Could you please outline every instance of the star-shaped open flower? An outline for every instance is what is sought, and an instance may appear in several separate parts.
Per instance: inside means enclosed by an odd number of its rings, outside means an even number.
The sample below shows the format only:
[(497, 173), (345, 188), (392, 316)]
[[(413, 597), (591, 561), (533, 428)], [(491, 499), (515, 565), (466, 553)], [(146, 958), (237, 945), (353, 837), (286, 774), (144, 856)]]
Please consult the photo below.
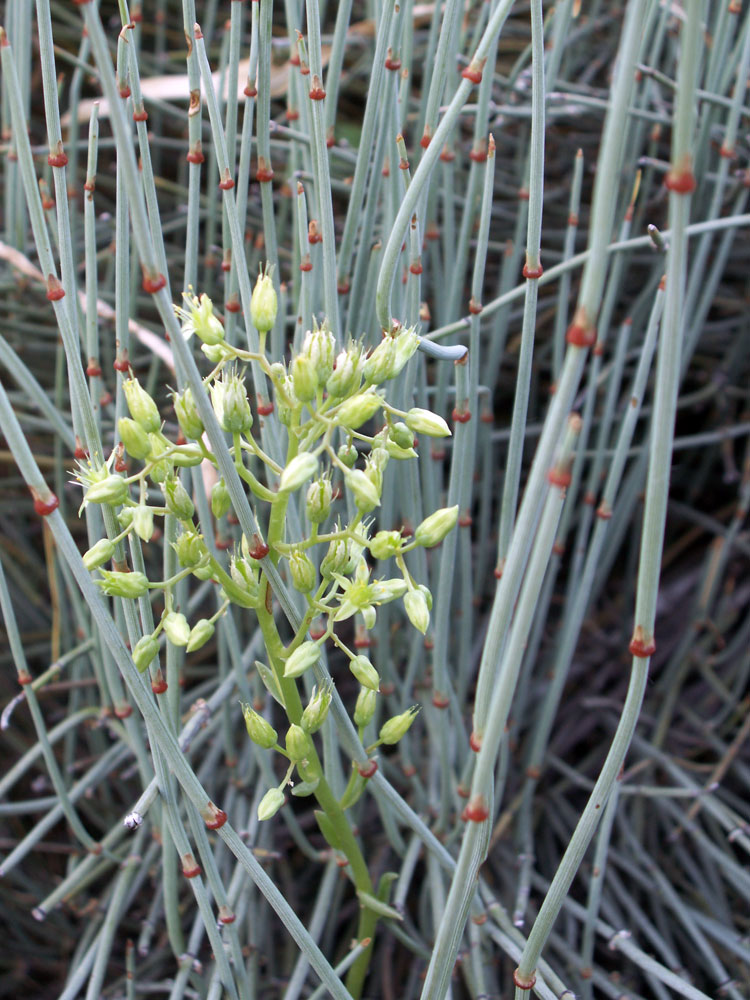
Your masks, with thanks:
[(396, 578), (388, 580), (369, 582), (371, 569), (363, 557), (357, 564), (353, 579), (348, 579), (337, 572), (332, 574), (340, 586), (342, 592), (338, 595), (339, 607), (334, 616), (334, 621), (344, 621), (358, 612), (362, 614), (366, 628), (371, 629), (375, 623), (376, 614), (375, 607), (399, 598), (406, 592), (407, 586), (405, 580)]

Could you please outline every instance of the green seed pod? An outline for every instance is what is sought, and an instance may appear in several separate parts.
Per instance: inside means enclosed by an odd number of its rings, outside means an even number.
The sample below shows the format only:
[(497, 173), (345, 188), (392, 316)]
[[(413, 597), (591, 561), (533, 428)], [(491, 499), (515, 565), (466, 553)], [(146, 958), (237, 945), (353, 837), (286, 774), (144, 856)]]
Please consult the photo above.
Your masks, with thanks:
[(196, 566), (208, 552), (203, 536), (194, 530), (184, 530), (172, 544), (180, 564), (186, 568)]
[(86, 490), (84, 496), (85, 502), (89, 503), (106, 504), (112, 506), (119, 506), (129, 497), (128, 485), (122, 476), (110, 473), (103, 478), (93, 481)]
[(458, 518), (458, 505), (448, 508), (442, 508), (425, 518), (416, 529), (414, 537), (417, 544), (427, 547), (432, 547), (440, 543), (455, 526)]
[(414, 434), (404, 422), (398, 422), (390, 426), (389, 431), (389, 439), (400, 448), (406, 450), (413, 449), (414, 443)]
[(182, 320), (182, 332), (187, 340), (194, 332), (206, 345), (218, 345), (224, 340), (224, 330), (220, 321), (214, 314), (212, 301), (207, 295), (203, 294), (198, 297), (185, 294), (184, 296), (188, 309), (176, 308), (175, 312)]
[(174, 393), (173, 398), (174, 409), (180, 426), (186, 438), (198, 441), (204, 432), (204, 426), (198, 412), (192, 391), (188, 386), (183, 393)]
[(284, 793), (278, 788), (271, 788), (263, 797), (259, 803), (257, 813), (259, 821), (267, 820), (273, 817), (284, 804), (285, 800)]
[(335, 337), (325, 322), (323, 326), (306, 333), (300, 353), (310, 359), (316, 374), (316, 378), (319, 386), (324, 386), (334, 370), (335, 350)]
[(194, 443), (188, 443), (176, 447), (171, 453), (170, 457), (171, 461), (175, 467), (194, 467), (201, 464), (204, 459), (204, 455), (199, 445)]
[(358, 452), (356, 446), (352, 443), (344, 443), (339, 448), (337, 453), (338, 457), (343, 464), (352, 469), (358, 458)]
[(396, 554), (400, 549), (402, 542), (402, 537), (400, 532), (396, 531), (387, 531), (383, 530), (378, 532), (369, 543), (369, 548), (373, 558), (380, 560), (385, 560)]
[(345, 567), (349, 561), (349, 554), (346, 540), (340, 539), (330, 541), (328, 549), (320, 564), (320, 570), (321, 574), (324, 579), (330, 579), (334, 573), (346, 573)]
[(269, 722), (262, 716), (253, 710), (249, 704), (242, 704), (243, 714), (248, 734), (253, 743), (265, 749), (273, 748), (278, 743), (278, 736), (277, 732)]
[(332, 689), (330, 683), (319, 690), (314, 685), (309, 702), (302, 714), (300, 725), (307, 733), (312, 734), (318, 731), (322, 726), (328, 714), (332, 698)]
[(163, 623), (163, 630), (168, 639), (173, 645), (181, 647), (187, 646), (190, 636), (190, 627), (185, 616), (177, 612), (169, 612), (165, 617)]
[(187, 643), (186, 650), (189, 653), (197, 650), (204, 646), (211, 638), (215, 631), (215, 626), (207, 619), (200, 619), (193, 627), (190, 632), (189, 638)]
[(139, 672), (144, 673), (157, 655), (159, 651), (159, 640), (151, 635), (141, 637), (132, 652), (132, 658), (135, 665)]
[(123, 417), (118, 420), (118, 430), (120, 438), (128, 455), (137, 460), (145, 460), (149, 455), (151, 450), (148, 435), (142, 426), (134, 420), (128, 417)]
[(191, 521), (194, 513), (194, 505), (188, 493), (179, 478), (175, 477), (167, 480), (164, 485), (165, 502), (168, 510), (180, 521)]
[(327, 379), (326, 384), (326, 390), (330, 397), (343, 399), (357, 391), (361, 383), (362, 355), (361, 345), (356, 344), (350, 344), (347, 350), (340, 352), (335, 361), (335, 368)]
[(214, 517), (218, 520), (225, 516), (231, 508), (231, 500), (228, 489), (224, 480), (220, 479), (214, 484), (211, 495), (211, 506)]
[(156, 404), (150, 395), (141, 387), (139, 381), (135, 378), (123, 381), (123, 389), (130, 414), (135, 421), (141, 426), (143, 430), (150, 433), (158, 431), (161, 426), (161, 419)]
[(379, 740), (386, 745), (392, 745), (398, 742), (409, 729), (419, 711), (419, 705), (414, 705), (405, 712), (393, 717), (385, 722), (380, 730), (379, 736)]
[(429, 625), (430, 616), (425, 596), (419, 589), (415, 589), (408, 592), (404, 597), (404, 607), (408, 617), (414, 627), (423, 634), (425, 634)]
[(358, 728), (363, 728), (370, 722), (373, 717), (375, 712), (377, 695), (376, 691), (368, 687), (361, 687), (357, 700), (353, 717), (355, 724)]
[(316, 570), (311, 560), (301, 551), (296, 551), (290, 554), (289, 560), (291, 577), (294, 587), (301, 593), (308, 593), (315, 587), (316, 579)]
[(380, 495), (377, 488), (373, 484), (364, 471), (355, 469), (346, 473), (345, 480), (346, 486), (353, 494), (358, 509), (364, 513), (368, 513), (380, 504)]
[(318, 471), (318, 458), (310, 453), (304, 452), (291, 460), (282, 473), (279, 484), (279, 492), (291, 492), (297, 489), (307, 480), (315, 476)]
[(364, 363), (363, 374), (366, 383), (379, 384), (393, 377), (395, 373), (396, 349), (396, 341), (390, 336), (386, 336), (376, 347)]
[(106, 538), (102, 538), (91, 547), (83, 556), (83, 562), (85, 567), (90, 571), (101, 566), (110, 560), (114, 554), (115, 546), (113, 542)]
[(380, 681), (380, 676), (368, 657), (360, 654), (352, 658), (349, 663), (349, 667), (353, 675), (363, 687), (376, 691), (379, 689)]

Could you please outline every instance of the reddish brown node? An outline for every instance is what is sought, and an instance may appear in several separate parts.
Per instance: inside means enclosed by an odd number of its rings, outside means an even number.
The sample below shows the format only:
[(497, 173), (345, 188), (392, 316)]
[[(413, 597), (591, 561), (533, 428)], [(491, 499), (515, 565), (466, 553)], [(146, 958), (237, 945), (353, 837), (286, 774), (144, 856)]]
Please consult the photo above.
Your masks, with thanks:
[(59, 506), (59, 500), (55, 494), (50, 492), (45, 500), (32, 489), (33, 503), (35, 512), (39, 515), (45, 517), (51, 515)]
[(403, 171), (408, 170), (410, 165), (407, 158), (402, 157), (399, 161), (399, 168)]
[(308, 242), (313, 245), (322, 242), (323, 237), (319, 230), (317, 220), (311, 219), (308, 224)]
[(478, 64), (472, 63), (462, 71), (462, 78), (470, 80), (474, 85), (481, 83), (482, 79), (482, 69)]
[(210, 830), (216, 830), (221, 828), (226, 823), (228, 818), (226, 812), (222, 809), (218, 808), (211, 802), (210, 807), (211, 818), (205, 820), (206, 827)]
[(366, 765), (358, 767), (358, 774), (364, 779), (372, 778), (378, 769), (378, 762), (374, 759), (370, 759)]
[(599, 357), (603, 356), (604, 352), (604, 346), (601, 341), (597, 339), (592, 352), (595, 356)]
[(475, 753), (479, 753), (481, 749), (482, 743), (482, 738), (476, 731), (472, 731), (469, 740), (471, 750)]
[(197, 146), (189, 150), (189, 151), (186, 155), (187, 162), (194, 164), (201, 164), (205, 161), (205, 157), (202, 151), (202, 149)]
[(219, 183), (219, 188), (222, 190), (231, 190), (235, 185), (234, 180), (229, 176), (225, 176)]
[(631, 654), (636, 657), (646, 659), (652, 656), (656, 649), (655, 641), (653, 636), (647, 640), (644, 630), (641, 626), (636, 626), (628, 648)]
[(560, 556), (564, 555), (565, 547), (562, 543), (557, 542), (553, 544), (552, 551), (556, 555)]
[(410, 264), (409, 269), (410, 273), (414, 275), (421, 275), (423, 272), (423, 268), (422, 263), (418, 261)]
[(472, 296), (469, 302), (468, 308), (471, 315), (479, 315), (483, 310), (483, 305), (479, 302)]
[(274, 172), (271, 166), (260, 162), (256, 172), (256, 180), (261, 183), (266, 183), (271, 182), (274, 176)]
[(68, 157), (62, 149), (61, 144), (58, 147), (58, 152), (49, 154), (47, 159), (48, 163), (51, 167), (63, 167), (67, 165), (68, 161)]
[(349, 865), (349, 860), (344, 857), (336, 857), (336, 863), (338, 867), (343, 869)]
[(88, 452), (82, 445), (79, 439), (76, 437), (76, 447), (74, 451), (74, 458), (81, 461), (85, 460), (88, 456)]
[(528, 264), (524, 264), (522, 274), (524, 278), (532, 280), (541, 278), (543, 274), (543, 268), (541, 264), (535, 268), (529, 268)]
[(151, 685), (153, 693), (156, 695), (160, 695), (166, 692), (168, 688), (167, 681), (162, 677), (153, 681)]
[(430, 453), (431, 458), (436, 461), (440, 461), (444, 460), (446, 455), (445, 450), (441, 449), (433, 449)]
[(425, 126), (423, 134), (420, 140), (420, 146), (425, 149), (429, 146), (432, 136), (429, 126)]
[(226, 516), (227, 516), (227, 523), (230, 525), (239, 525), (239, 520), (233, 510), (230, 509)]
[(297, 49), (295, 44), (289, 60), (290, 64), (297, 67), (300, 66), (300, 57)]
[(516, 968), (513, 973), (513, 980), (516, 987), (521, 990), (527, 991), (532, 989), (536, 982), (536, 975), (533, 973), (527, 977), (522, 976), (518, 968)]
[(227, 259), (221, 261), (221, 270), (227, 274), (231, 270), (231, 260), (225, 260)]
[(577, 322), (573, 322), (568, 328), (566, 332), (566, 342), (571, 345), (583, 348), (591, 347), (596, 343), (597, 335), (595, 328), (586, 326)]
[(589, 506), (593, 506), (595, 502), (595, 495), (591, 491), (587, 491), (584, 496), (583, 500), (584, 504)]
[(233, 298), (228, 300), (225, 304), (225, 311), (231, 313), (235, 314), (241, 312), (241, 305), (237, 298)]
[(130, 717), (133, 712), (132, 706), (128, 704), (121, 704), (114, 707), (114, 715), (119, 719), (125, 719)]
[(676, 194), (685, 195), (691, 194), (696, 189), (696, 180), (692, 170), (683, 168), (678, 170), (670, 170), (667, 174), (664, 182), (667, 189)]
[(482, 147), (477, 148), (472, 148), (469, 154), (469, 158), (473, 161), (479, 163), (486, 162), (487, 158), (487, 150)]
[(183, 867), (182, 872), (185, 878), (192, 879), (201, 875), (202, 871), (199, 865), (194, 862), (192, 866), (188, 867)]
[(304, 272), (308, 272), (312, 271), (313, 267), (309, 254), (305, 254), (299, 266), (300, 271)]
[(434, 647), (434, 641), (430, 636), (426, 636), (423, 643), (424, 649), (427, 651), (431, 651)]
[(519, 200), (524, 201), (529, 201), (530, 193), (528, 189), (521, 187), (518, 192), (518, 196)]
[(148, 294), (156, 294), (167, 285), (165, 276), (159, 273), (151, 276), (144, 274), (142, 284), (143, 290)]
[(232, 540), (223, 538), (217, 536), (215, 539), (215, 546), (218, 550), (223, 551), (230, 549), (232, 546)]
[(480, 926), (487, 922), (488, 917), (486, 912), (482, 913), (472, 917), (472, 921), (475, 925)]
[(325, 634), (325, 630), (320, 627), (314, 628), (310, 627), (310, 636), (313, 641), (317, 641), (323, 638)]
[(603, 520), (611, 519), (612, 515), (612, 510), (607, 507), (602, 503), (597, 509), (595, 513), (597, 517)]
[(489, 816), (489, 809), (484, 795), (474, 795), (469, 801), (462, 813), (462, 818), (464, 821), (480, 823), (486, 821)]
[(142, 110), (134, 111), (132, 116), (134, 122), (146, 122), (148, 119), (148, 112), (144, 109), (140, 109)]
[(393, 51), (390, 46), (387, 51), (387, 55), (384, 63), (385, 69), (392, 71), (398, 71), (401, 67), (401, 61), (398, 57), (394, 57)]
[(480, 415), (480, 421), (486, 424), (494, 424), (494, 414), (489, 410), (484, 410)]
[(102, 373), (102, 370), (98, 362), (94, 359), (90, 359), (87, 366), (86, 371), (86, 375), (91, 378), (96, 377), (101, 377)]
[(293, 108), (289, 108), (287, 111), (287, 120), (290, 122), (295, 121), (299, 119), (299, 111)]
[(379, 688), (379, 693), (384, 696), (389, 696), (393, 694), (395, 690), (395, 685), (391, 682), (382, 682)]
[(49, 196), (47, 196), (42, 199), (42, 206), (43, 210), (48, 211), (54, 208), (55, 204), (54, 200)]
[(355, 649), (366, 649), (371, 647), (371, 641), (368, 637), (364, 636), (355, 638), (354, 645)]
[(452, 162), (455, 158), (455, 154), (446, 144), (440, 154), (440, 160), (444, 162)]
[(114, 370), (123, 373), (127, 373), (131, 370), (131, 365), (128, 358), (124, 353), (122, 357), (115, 359), (113, 366)]
[(436, 691), (433, 695), (432, 699), (432, 703), (434, 707), (440, 710), (444, 710), (449, 707), (450, 703), (448, 696)]
[(256, 534), (253, 537), (252, 543), (248, 550), (248, 553), (251, 558), (259, 561), (263, 559), (268, 555), (269, 549), (268, 545)]
[(127, 100), (131, 95), (131, 88), (127, 85), (118, 88), (120, 97), (124, 100)]
[(236, 914), (232, 912), (227, 912), (219, 914), (219, 922), (225, 925), (231, 924), (235, 922), (236, 918)]
[(340, 295), (348, 294), (350, 290), (350, 285), (348, 280), (344, 279), (337, 284), (337, 290)]
[(259, 398), (257, 405), (257, 411), (260, 416), (269, 416), (272, 412), (273, 414), (274, 406), (273, 402), (261, 401)]
[(24, 686), (29, 685), (32, 681), (32, 675), (26, 670), (22, 670), (17, 673), (17, 678), (19, 685)]
[(128, 471), (129, 467), (129, 463), (123, 458), (120, 455), (115, 461), (114, 468), (116, 472), (124, 472)]
[(728, 8), (728, 13), (738, 15), (740, 14), (742, 9), (741, 0), (730, 0)]
[(460, 423), (468, 423), (471, 419), (471, 412), (468, 410), (461, 410), (454, 408), (452, 412), (452, 418), (455, 422)]
[(312, 82), (309, 92), (309, 98), (312, 100), (319, 101), (324, 99), (326, 95), (325, 89), (323, 88), (321, 79), (315, 75), (313, 75)]
[(579, 223), (579, 218), (577, 214), (571, 213), (568, 217), (567, 222), (568, 226), (573, 227), (577, 227)]
[(403, 767), (402, 770), (403, 775), (407, 778), (413, 777), (416, 773), (416, 769), (414, 765), (408, 764)]
[(464, 516), (459, 517), (458, 522), (459, 527), (470, 527), (473, 523), (471, 515), (467, 514), (462, 515)]
[(53, 302), (61, 300), (65, 295), (65, 291), (59, 279), (53, 275), (49, 275), (47, 279), (47, 289), (46, 296), (48, 300)]

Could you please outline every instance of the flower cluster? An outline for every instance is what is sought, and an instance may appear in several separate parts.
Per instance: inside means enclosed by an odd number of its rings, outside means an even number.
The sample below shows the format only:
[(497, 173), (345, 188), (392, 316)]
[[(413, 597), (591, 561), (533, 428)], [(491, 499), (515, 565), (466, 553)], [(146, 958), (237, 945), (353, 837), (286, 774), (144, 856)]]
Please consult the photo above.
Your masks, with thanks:
[[(457, 507), (436, 510), (408, 536), (386, 527), (373, 531), (388, 463), (416, 457), (414, 434), (441, 437), (451, 433), (443, 419), (424, 409), (399, 410), (388, 401), (384, 384), (399, 375), (420, 343), (414, 328), (391, 331), (369, 355), (361, 343), (351, 341), (340, 351), (328, 323), (310, 329), (288, 363), (267, 360), (264, 338), (275, 322), (276, 298), (270, 274), (262, 273), (252, 296), (251, 316), (258, 333), (259, 349), (251, 351), (229, 344), (209, 298), (189, 295), (178, 311), (185, 337), (197, 336), (212, 369), (203, 381), (201, 408), (189, 386), (171, 396), (180, 436), (173, 442), (165, 432), (157, 405), (135, 377), (124, 380), (123, 388), (129, 414), (118, 421), (121, 448), (105, 468), (80, 468), (85, 503), (107, 504), (116, 509), (122, 530), (117, 537), (99, 541), (83, 556), (88, 569), (99, 571), (98, 583), (106, 594), (131, 599), (144, 597), (151, 588), (164, 591), (164, 611), (154, 632), (141, 638), (131, 653), (136, 667), (145, 672), (158, 656), (161, 636), (191, 653), (212, 637), (216, 622), (230, 604), (256, 611), (271, 665), (260, 674), (272, 694), (288, 709), (283, 690), (317, 663), (323, 644), (330, 641), (343, 651), (360, 688), (353, 715), (362, 736), (374, 715), (381, 677), (368, 656), (349, 650), (336, 631), (337, 624), (355, 616), (364, 631), (374, 628), (378, 607), (399, 600), (409, 620), (422, 634), (428, 630), (432, 600), (429, 590), (412, 578), (405, 558), (410, 549), (437, 545), (457, 523)], [(204, 542), (208, 525), (197, 522), (193, 500), (180, 470), (205, 462), (219, 470), (200, 415), (209, 403), (226, 438), (234, 467), (263, 526), (264, 538), (237, 533), (233, 550), (226, 558)], [(260, 805), (261, 819), (273, 814), (283, 801), (283, 790), (296, 766), (303, 790), (314, 791), (317, 774), (312, 736), (324, 722), (331, 699), (330, 686), (316, 687), (300, 719), (293, 719), (283, 750), (270, 723), (248, 706), (244, 710), (248, 733), (258, 746), (277, 749), (290, 760), (290, 770), (279, 788), (271, 790)], [(102, 568), (115, 554), (117, 544), (132, 533), (147, 542), (154, 533), (154, 517), (168, 514), (180, 524), (174, 548), (181, 569), (169, 580), (152, 582), (143, 574)], [(280, 564), (291, 585), (304, 597), (307, 610), (301, 627), (286, 646), (281, 640), (270, 608), (270, 592), (263, 561)], [(217, 582), (223, 597), (216, 615), (192, 625), (173, 603), (173, 585), (188, 574)], [(217, 473), (209, 504), (222, 538), (232, 534), (225, 520), (233, 506), (228, 484)], [(383, 723), (376, 745), (398, 741), (416, 714), (410, 710)], [(386, 579), (372, 579), (372, 563), (393, 560), (394, 572)], [(252, 366), (259, 403), (254, 409), (246, 388), (245, 371)], [(122, 449), (142, 468), (123, 476)], [(323, 622), (314, 639), (308, 636), (312, 621)], [(155, 504), (148, 501), (152, 490), (160, 495)], [(278, 442), (286, 436), (286, 455)], [(370, 422), (380, 427), (368, 434)]]

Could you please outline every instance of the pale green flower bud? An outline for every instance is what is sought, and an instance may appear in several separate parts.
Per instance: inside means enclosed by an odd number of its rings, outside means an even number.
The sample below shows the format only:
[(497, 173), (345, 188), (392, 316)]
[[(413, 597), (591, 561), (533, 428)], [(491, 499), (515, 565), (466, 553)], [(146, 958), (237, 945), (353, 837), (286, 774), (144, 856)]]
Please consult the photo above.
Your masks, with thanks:
[(251, 297), (250, 311), (252, 323), (259, 332), (269, 332), (275, 324), (278, 306), (277, 296), (270, 273), (267, 269), (259, 275)]
[(376, 707), (377, 692), (369, 687), (361, 687), (356, 703), (353, 717), (355, 724), (358, 728), (363, 728), (370, 722), (374, 715)]
[(324, 321), (324, 326), (307, 332), (302, 345), (301, 353), (310, 359), (314, 368), (319, 386), (323, 386), (334, 370), (335, 347), (335, 337)]
[(352, 443), (344, 443), (339, 448), (337, 454), (341, 462), (349, 468), (352, 468), (356, 462), (358, 457), (358, 452), (356, 446)]
[(346, 473), (345, 478), (346, 485), (352, 492), (358, 509), (364, 513), (368, 513), (380, 504), (380, 495), (378, 490), (373, 484), (364, 471), (355, 469)]
[(329, 547), (320, 564), (320, 571), (323, 578), (330, 579), (334, 573), (342, 573), (347, 572), (345, 568), (350, 559), (346, 540), (340, 539), (335, 539), (329, 543)]
[(283, 675), (287, 678), (295, 678), (300, 676), (307, 670), (317, 662), (320, 654), (319, 645), (315, 642), (310, 640), (306, 640), (292, 652), (286, 661)]
[(329, 376), (326, 382), (326, 390), (332, 398), (345, 398), (357, 391), (361, 382), (362, 350), (360, 345), (350, 344), (347, 350), (339, 353), (335, 361), (335, 368)]
[(146, 432), (157, 432), (161, 426), (161, 419), (156, 404), (150, 395), (140, 385), (138, 379), (134, 378), (123, 381), (123, 389), (131, 416)]
[(282, 473), (279, 484), (279, 492), (291, 492), (297, 489), (307, 480), (315, 476), (318, 471), (318, 458), (310, 453), (304, 452), (291, 460)]
[(209, 361), (213, 364), (216, 365), (230, 356), (225, 345), (221, 344), (210, 345), (205, 343), (201, 345), (201, 350)]
[(318, 383), (316, 371), (313, 361), (307, 356), (300, 354), (293, 359), (291, 367), (291, 376), (296, 397), (303, 402), (310, 402), (315, 398), (318, 387)]
[(227, 514), (231, 507), (231, 499), (225, 482), (222, 478), (214, 484), (211, 495), (211, 506), (214, 517), (218, 520)]
[(338, 424), (343, 427), (355, 430), (374, 416), (382, 404), (382, 398), (375, 393), (361, 393), (346, 400), (339, 407), (335, 417)]
[(308, 760), (313, 756), (314, 750), (313, 744), (311, 739), (307, 732), (299, 725), (294, 724), (289, 727), (286, 735), (285, 744), (287, 752), (291, 761), (296, 763)]
[(151, 635), (143, 636), (137, 643), (132, 652), (132, 659), (138, 671), (144, 673), (157, 655), (159, 651), (159, 640)]
[(332, 500), (332, 487), (330, 477), (323, 476), (311, 483), (306, 496), (306, 511), (308, 519), (314, 524), (321, 524), (329, 517)]
[(194, 513), (194, 505), (187, 491), (180, 480), (176, 477), (170, 479), (165, 482), (164, 487), (165, 501), (167, 509), (179, 520), (184, 521), (191, 521)]
[(243, 704), (242, 709), (247, 731), (252, 742), (264, 749), (271, 749), (278, 743), (278, 736), (277, 732), (269, 722), (261, 715), (252, 709), (249, 704)]
[(415, 353), (418, 347), (420, 338), (416, 333), (414, 326), (401, 331), (395, 339), (395, 348), (393, 366), (393, 373), (392, 377), (400, 373), (406, 364)]
[(414, 434), (404, 422), (398, 422), (390, 426), (389, 431), (389, 439), (400, 448), (406, 450), (413, 449), (414, 443)]
[(196, 566), (207, 553), (208, 551), (203, 538), (199, 533), (193, 530), (187, 530), (182, 532), (172, 544), (180, 564), (186, 568)]
[(123, 477), (115, 474), (109, 474), (103, 478), (92, 481), (84, 493), (84, 500), (88, 503), (107, 504), (111, 506), (119, 506), (129, 497), (128, 486)]
[(396, 341), (387, 334), (364, 362), (363, 373), (366, 383), (379, 384), (395, 375)]
[(147, 543), (151, 540), (154, 530), (154, 518), (152, 508), (142, 504), (134, 509), (133, 516), (133, 529), (142, 540)]
[(327, 716), (332, 698), (332, 692), (331, 685), (329, 684), (318, 691), (318, 687), (313, 687), (310, 700), (302, 714), (300, 725), (307, 733), (312, 734), (318, 731), (323, 724)]
[(215, 626), (207, 619), (201, 619), (191, 629), (186, 649), (188, 653), (198, 650), (208, 642), (212, 637), (215, 631)]
[(148, 434), (142, 426), (134, 420), (128, 417), (123, 417), (118, 420), (118, 433), (127, 453), (136, 460), (143, 460), (147, 458), (151, 451)]
[(212, 383), (211, 394), (212, 404), (220, 426), (229, 433), (249, 434), (253, 424), (253, 417), (244, 382), (237, 373), (227, 375), (220, 381)]
[(123, 529), (129, 528), (133, 520), (134, 512), (135, 507), (124, 506), (117, 515), (117, 520)]
[(424, 595), (428, 610), (431, 611), (433, 606), (433, 599), (432, 594), (428, 587), (423, 584), (418, 584), (417, 589)]
[(402, 541), (401, 533), (397, 531), (388, 531), (382, 530), (377, 533), (369, 543), (369, 548), (372, 555), (375, 559), (384, 560), (389, 558), (397, 553), (400, 549)]
[(404, 597), (404, 607), (408, 617), (413, 626), (424, 635), (429, 625), (430, 616), (425, 595), (419, 590), (415, 589), (407, 593)]
[(444, 419), (428, 410), (419, 408), (412, 408), (406, 414), (405, 421), (409, 428), (417, 434), (422, 433), (428, 436), (435, 437), (445, 437), (451, 435), (450, 429)]
[(432, 547), (440, 543), (455, 526), (458, 519), (458, 505), (448, 508), (442, 508), (425, 518), (416, 529), (414, 537), (417, 544), (427, 547)]
[(193, 440), (200, 439), (204, 431), (204, 426), (197, 409), (192, 391), (188, 386), (183, 393), (173, 393), (173, 405), (178, 422), (186, 438)]
[(163, 483), (172, 472), (173, 468), (173, 461), (171, 457), (160, 458), (165, 455), (169, 444), (160, 433), (149, 433), (150, 453), (150, 458), (151, 462), (155, 463), (150, 470), (149, 474), (152, 481), (159, 484)]
[(273, 817), (284, 804), (285, 800), (284, 793), (278, 788), (271, 788), (263, 797), (259, 803), (257, 813), (259, 821), (267, 820)]
[(116, 596), (131, 599), (140, 598), (148, 592), (148, 579), (144, 573), (136, 572), (108, 571), (100, 569), (101, 578), (95, 581), (108, 596)]
[(176, 307), (175, 312), (183, 320), (182, 327), (183, 334), (186, 340), (195, 332), (206, 345), (215, 345), (221, 343), (224, 339), (224, 330), (221, 323), (214, 313), (212, 300), (206, 295), (202, 294), (198, 297), (185, 294), (184, 297), (188, 307), (187, 309)]
[(237, 589), (231, 589), (227, 582), (224, 586), (228, 597), (233, 601), (247, 607), (256, 607), (260, 596), (260, 592), (257, 573), (253, 566), (246, 560), (233, 557), (230, 561), (230, 575)]
[(102, 538), (91, 547), (83, 556), (83, 563), (87, 570), (92, 570), (101, 566), (111, 559), (114, 554), (115, 546), (113, 542), (106, 538)]
[(368, 657), (360, 654), (352, 658), (349, 663), (349, 667), (352, 673), (362, 686), (377, 691), (380, 684), (380, 677), (378, 672), (371, 662)]
[(379, 740), (386, 745), (392, 745), (397, 743), (409, 729), (419, 711), (419, 706), (415, 705), (406, 711), (386, 721), (380, 729)]
[(301, 593), (308, 593), (314, 588), (316, 581), (316, 570), (311, 560), (301, 551), (296, 551), (291, 553), (289, 561), (290, 565), (290, 572), (293, 584), (297, 591)]
[(186, 618), (183, 614), (176, 612), (169, 612), (165, 617), (163, 623), (163, 630), (168, 639), (173, 645), (182, 647), (187, 645), (190, 637), (190, 627)]
[(375, 603), (387, 603), (403, 596), (407, 590), (407, 585), (404, 579), (393, 578), (388, 580), (378, 581), (370, 585), (371, 602)]

